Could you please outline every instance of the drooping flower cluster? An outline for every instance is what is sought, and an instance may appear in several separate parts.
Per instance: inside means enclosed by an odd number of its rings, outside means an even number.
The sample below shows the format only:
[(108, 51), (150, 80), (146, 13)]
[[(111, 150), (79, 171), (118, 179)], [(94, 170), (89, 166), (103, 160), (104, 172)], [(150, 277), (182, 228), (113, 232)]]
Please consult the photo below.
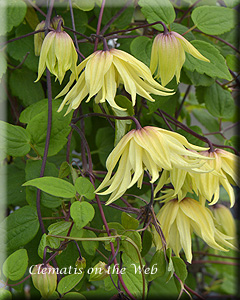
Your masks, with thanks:
[[(223, 246), (235, 249), (235, 247), (228, 240), (232, 240), (232, 237), (227, 236), (217, 229), (214, 223), (211, 211), (207, 208), (202, 206), (198, 201), (190, 198), (185, 198), (180, 202), (176, 199), (167, 202), (160, 210), (156, 217), (160, 224), (168, 247), (173, 249), (174, 253), (178, 256), (181, 249), (183, 249), (185, 253), (188, 262), (191, 263), (192, 259), (192, 252), (191, 248), (192, 246), (191, 237), (192, 231), (203, 240), (211, 247), (218, 250), (225, 251), (227, 250)], [(160, 237), (154, 229), (154, 239), (157, 249), (162, 249), (162, 242)]]
[[(219, 250), (226, 251), (225, 247), (234, 248), (231, 238), (234, 234), (234, 230), (223, 230), (223, 216), (228, 216), (225, 210), (218, 210), (214, 207), (213, 212), (204, 206), (207, 199), (211, 204), (216, 204), (219, 198), (221, 184), (229, 195), (231, 207), (235, 204), (233, 185), (239, 184), (239, 178), (236, 169), (239, 164), (239, 157), (226, 151), (218, 149), (209, 152), (208, 148), (199, 147), (189, 143), (186, 138), (177, 133), (152, 126), (147, 126), (143, 128), (133, 129), (124, 136), (110, 154), (106, 162), (107, 174), (96, 190), (99, 195), (110, 195), (107, 205), (120, 198), (127, 190), (137, 183), (137, 187), (141, 188), (146, 170), (151, 178), (150, 182), (155, 184), (159, 178), (153, 195), (165, 203), (156, 215), (163, 232), (168, 247), (172, 248), (176, 256), (183, 248), (188, 262), (192, 261), (191, 236), (193, 232), (211, 247)], [(73, 109), (77, 109), (85, 98), (88, 103), (93, 97), (96, 104), (107, 102), (114, 109), (125, 110), (114, 101), (118, 88), (122, 83), (135, 106), (137, 94), (150, 101), (155, 101), (150, 94), (165, 96), (171, 95), (175, 92), (164, 87), (175, 77), (179, 83), (181, 69), (185, 60), (185, 51), (204, 62), (210, 62), (183, 37), (175, 32), (165, 32), (157, 35), (153, 43), (150, 68), (129, 54), (121, 50), (113, 49), (98, 50), (86, 58), (77, 67), (77, 55), (73, 42), (66, 32), (61, 31), (57, 19), (57, 30), (49, 32), (42, 43), (43, 35), (39, 35), (37, 52), (41, 48), (37, 81), (41, 77), (46, 67), (61, 83), (68, 69), (72, 72), (68, 83), (56, 98), (66, 95), (57, 111), (61, 111), (65, 105), (69, 105), (66, 114)], [(158, 233), (154, 230), (154, 241), (158, 250), (164, 246)], [(199, 197), (199, 201), (187, 197), (188, 193), (195, 194)], [(161, 85), (151, 77), (155, 72), (157, 79), (161, 78)], [(43, 29), (43, 23), (38, 27)]]
[(110, 49), (112, 50), (100, 51), (96, 51), (84, 60), (77, 68), (78, 75), (81, 74), (73, 88), (69, 91), (75, 79), (74, 75), (71, 76), (69, 82), (57, 97), (61, 97), (67, 93), (59, 109), (60, 112), (66, 103), (69, 105), (67, 113), (73, 109), (76, 109), (81, 103), (84, 98), (88, 95), (86, 102), (89, 102), (92, 97), (95, 96), (95, 103), (102, 103), (106, 101), (114, 108), (122, 110), (125, 109), (117, 105), (114, 99), (116, 95), (116, 91), (120, 83), (123, 83), (126, 90), (131, 96), (133, 107), (135, 104), (137, 94), (151, 101), (155, 101), (149, 94), (162, 95), (166, 96), (171, 94), (169, 89), (163, 87), (153, 79), (150, 71), (147, 66), (126, 52), (116, 49)]
[[(106, 164), (108, 172), (104, 180), (96, 191), (99, 194), (104, 195), (112, 193), (107, 203), (108, 204), (114, 201), (123, 195), (127, 189), (128, 189), (138, 182), (138, 187), (141, 188), (144, 172), (147, 169), (152, 178), (151, 183), (155, 182), (159, 177), (159, 172), (163, 170), (171, 170), (174, 168), (184, 170), (190, 170), (195, 169), (203, 165), (205, 157), (200, 155), (196, 152), (187, 150), (186, 148), (196, 150), (203, 150), (203, 148), (190, 144), (184, 137), (177, 133), (155, 127), (148, 126), (137, 130), (132, 130), (122, 138), (122, 139), (108, 157)], [(116, 173), (111, 177), (113, 171), (119, 160), (119, 164)], [(110, 187), (104, 192), (98, 192), (107, 186)]]

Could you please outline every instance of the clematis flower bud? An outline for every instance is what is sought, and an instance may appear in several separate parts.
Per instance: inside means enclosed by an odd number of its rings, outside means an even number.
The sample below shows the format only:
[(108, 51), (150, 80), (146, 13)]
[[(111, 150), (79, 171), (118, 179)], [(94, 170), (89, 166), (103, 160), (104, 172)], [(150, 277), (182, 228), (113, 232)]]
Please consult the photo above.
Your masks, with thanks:
[(40, 55), (38, 70), (38, 77), (36, 81), (38, 81), (41, 77), (46, 68), (47, 67), (52, 74), (54, 74), (61, 84), (65, 75), (66, 71), (71, 70), (75, 79), (78, 77), (77, 72), (77, 65), (76, 67), (77, 59), (77, 53), (72, 40), (70, 36), (66, 32), (62, 31), (50, 31), (46, 36), (43, 42), (41, 50)]
[(43, 264), (37, 264), (39, 265), (35, 265), (32, 271), (32, 277), (33, 285), (34, 285), (36, 289), (38, 289), (44, 299), (48, 299), (53, 293), (56, 289), (57, 285), (57, 276), (55, 268), (50, 265), (51, 264), (46, 264), (46, 266), (43, 266)]
[(163, 86), (170, 82), (175, 75), (178, 83), (179, 82), (180, 74), (181, 69), (185, 61), (185, 51), (189, 53), (196, 58), (206, 62), (210, 61), (202, 55), (191, 43), (187, 41), (184, 37), (177, 33), (172, 31), (172, 32), (158, 34), (155, 38), (153, 43), (151, 55), (150, 69), (153, 75), (157, 69), (156, 78), (161, 78), (161, 82)]
[[(54, 30), (57, 30), (59, 22), (61, 21), (62, 24), (64, 24), (64, 21), (62, 17), (58, 15), (54, 17), (53, 17), (51, 21), (51, 24)], [(63, 29), (61, 26), (61, 31), (63, 31)]]
[(105, 279), (105, 278), (110, 275), (109, 274), (106, 268), (107, 264), (101, 261), (99, 262), (93, 267), (93, 271), (90, 275), (90, 277), (89, 281), (97, 281)]
[(83, 256), (82, 258), (79, 257), (76, 262), (75, 265), (76, 268), (79, 269), (85, 269), (86, 267), (86, 260)]

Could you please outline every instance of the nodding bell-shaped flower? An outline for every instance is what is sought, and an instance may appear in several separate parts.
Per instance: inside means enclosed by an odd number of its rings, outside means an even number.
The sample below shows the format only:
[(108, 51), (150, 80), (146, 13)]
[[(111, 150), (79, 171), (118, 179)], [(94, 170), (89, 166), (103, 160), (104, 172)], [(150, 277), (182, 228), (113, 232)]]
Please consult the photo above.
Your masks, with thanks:
[[(156, 127), (147, 126), (140, 129), (132, 130), (125, 135), (110, 154), (106, 162), (106, 165), (108, 172), (103, 181), (97, 189), (95, 193), (102, 195), (112, 194), (106, 204), (108, 205), (120, 197), (131, 187), (137, 182), (138, 189), (141, 187), (145, 169), (148, 171), (151, 177), (151, 183), (155, 182), (159, 177), (159, 172), (163, 169), (170, 170), (174, 167), (189, 170), (203, 165), (205, 157), (193, 151), (187, 149), (201, 150), (204, 148), (190, 144), (185, 137), (181, 136), (180, 134)], [(119, 161), (118, 167), (114, 175), (111, 174)], [(99, 191), (108, 186), (110, 186), (106, 191), (99, 193)]]
[(185, 61), (185, 51), (190, 54), (196, 58), (206, 62), (210, 61), (202, 55), (195, 47), (182, 36), (176, 32), (170, 31), (172, 32), (161, 33), (156, 36), (153, 43), (152, 47), (150, 67), (152, 74), (156, 73), (156, 79), (161, 78), (161, 84), (164, 86), (171, 81), (174, 76), (176, 76), (177, 83), (179, 82), (181, 69)]
[(153, 79), (149, 68), (144, 64), (126, 52), (116, 49), (109, 49), (111, 50), (96, 51), (78, 65), (77, 70), (78, 75), (81, 74), (73, 88), (69, 91), (75, 79), (74, 74), (70, 77), (69, 82), (56, 98), (63, 96), (67, 93), (58, 111), (61, 111), (65, 104), (69, 105), (67, 113), (79, 106), (84, 98), (88, 95), (86, 102), (89, 102), (92, 97), (96, 96), (94, 101), (98, 104), (106, 101), (114, 108), (122, 110), (126, 110), (125, 109), (117, 105), (114, 99), (115, 98), (117, 89), (120, 83), (123, 83), (126, 90), (131, 96), (133, 107), (135, 104), (137, 94), (151, 101), (156, 101), (149, 95), (152, 94), (166, 96), (174, 94), (168, 92), (173, 91), (163, 87)]
[(51, 264), (46, 264), (44, 267), (43, 264), (37, 264), (39, 265), (35, 265), (32, 271), (32, 279), (34, 287), (41, 293), (41, 295), (44, 299), (48, 299), (54, 292), (56, 290), (57, 284), (57, 274), (55, 268), (50, 265)]
[[(232, 240), (232, 237), (227, 236), (218, 230), (215, 226), (212, 214), (208, 208), (204, 207), (196, 200), (189, 198), (185, 198), (180, 202), (176, 199), (168, 201), (170, 202), (165, 203), (156, 216), (159, 222), (166, 242), (166, 246), (174, 251), (175, 255), (178, 256), (181, 249), (183, 249), (187, 260), (190, 264), (192, 260), (192, 249), (191, 234), (193, 232), (209, 245), (212, 248), (223, 251), (228, 251), (223, 246), (235, 249), (235, 248), (231, 243), (226, 240)], [(154, 228), (153, 235), (154, 233), (154, 242), (158, 251), (162, 248), (162, 242), (160, 236)]]
[(66, 71), (71, 70), (74, 78), (77, 79), (77, 60), (78, 56), (72, 40), (70, 36), (66, 32), (59, 30), (55, 31), (52, 31), (47, 34), (43, 42), (41, 49), (38, 70), (38, 77), (36, 81), (38, 81), (41, 77), (46, 68), (47, 67), (52, 74), (54, 74), (61, 84), (65, 75)]
[(239, 175), (237, 171), (240, 165), (240, 157), (222, 149), (216, 149), (212, 152), (206, 151), (199, 152), (201, 155), (213, 159), (208, 161), (198, 169), (190, 170), (186, 170), (175, 168), (169, 171), (167, 170), (163, 170), (161, 177), (154, 191), (155, 195), (166, 184), (172, 183), (174, 189), (163, 190), (163, 195), (155, 200), (162, 200), (167, 201), (177, 197), (179, 201), (184, 198), (188, 192), (191, 193), (195, 192), (203, 206), (205, 205), (205, 201), (208, 200), (211, 206), (212, 205), (216, 204), (219, 199), (220, 187), (222, 185), (229, 195), (231, 207), (235, 204), (235, 197), (232, 185), (235, 186), (239, 185), (240, 179)]
[(236, 224), (232, 214), (229, 208), (224, 205), (220, 204), (216, 204), (211, 207), (211, 211), (212, 211), (215, 218), (217, 222), (216, 227), (223, 233), (229, 236), (235, 237), (233, 238), (235, 239), (231, 242), (235, 245), (238, 243), (236, 243), (237, 239), (237, 235)]
[(222, 185), (229, 195), (231, 207), (235, 204), (235, 198), (234, 191), (232, 185), (236, 186), (240, 184), (240, 179), (238, 171), (240, 164), (240, 160), (239, 156), (229, 152), (222, 149), (215, 149), (213, 152), (205, 151), (200, 152), (201, 155), (208, 157), (214, 158), (216, 159), (207, 161), (206, 165), (209, 165), (215, 172), (204, 173), (202, 174), (198, 173), (193, 175), (196, 187), (200, 195), (201, 195), (210, 202), (210, 205), (216, 204), (219, 199), (220, 185)]

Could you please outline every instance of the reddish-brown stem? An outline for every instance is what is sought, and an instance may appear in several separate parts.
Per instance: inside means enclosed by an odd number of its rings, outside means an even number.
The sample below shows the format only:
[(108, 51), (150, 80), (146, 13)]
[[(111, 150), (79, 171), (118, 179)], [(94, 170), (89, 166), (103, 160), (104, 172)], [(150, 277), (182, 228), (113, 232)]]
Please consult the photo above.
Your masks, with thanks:
[(38, 33), (46, 31), (43, 29), (35, 31), (34, 31), (18, 37), (12, 39), (4, 42), (0, 43), (0, 46), (2, 46), (10, 43), (24, 38)]
[(125, 30), (121, 30), (115, 31), (105, 35), (106, 38), (107, 36), (119, 33), (122, 33), (131, 31), (142, 28), (147, 27), (149, 27), (155, 25), (160, 24), (162, 25), (164, 29), (164, 31), (165, 35), (168, 31), (167, 27), (166, 27), (165, 23), (164, 23), (161, 21), (156, 21), (158, 22), (150, 23), (149, 25), (149, 23), (141, 25), (131, 28)]
[(7, 286), (13, 287), (11, 286), (16, 286), (24, 282), (31, 277), (31, 274), (28, 275), (20, 281), (16, 283), (12, 284), (7, 284)]
[[(104, 9), (106, 0), (102, 0), (102, 2), (99, 15), (98, 22), (97, 26), (96, 35), (99, 35), (100, 31), (101, 24), (102, 20), (103, 14)], [(95, 41), (94, 50), (95, 51), (97, 50), (98, 42), (98, 36)]]
[[(99, 198), (97, 194), (96, 196), (95, 196), (100, 213), (106, 230), (109, 237), (110, 236), (111, 236), (109, 228), (104, 214), (100, 199)], [(135, 299), (135, 298), (130, 292), (126, 286), (120, 273), (119, 272), (118, 277), (124, 289), (131, 299)], [(114, 258), (115, 252), (114, 246), (112, 242), (110, 242), (111, 251)], [(94, 181), (92, 177), (90, 177), (90, 180), (94, 186), (95, 187)], [(115, 257), (114, 262), (115, 263), (113, 264), (118, 265), (117, 259)]]
[(217, 36), (213, 35), (211, 35), (204, 33), (201, 31), (197, 29), (193, 29), (193, 31), (201, 33), (208, 36), (216, 39), (222, 42), (230, 47), (238, 53), (240, 54), (240, 51), (234, 46), (228, 42), (221, 38)]

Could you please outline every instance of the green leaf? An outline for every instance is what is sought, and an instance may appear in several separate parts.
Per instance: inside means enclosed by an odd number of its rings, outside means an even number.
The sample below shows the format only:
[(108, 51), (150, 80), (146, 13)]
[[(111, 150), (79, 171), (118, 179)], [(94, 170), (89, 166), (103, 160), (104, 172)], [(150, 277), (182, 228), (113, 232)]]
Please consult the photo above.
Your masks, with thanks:
[[(219, 131), (219, 124), (216, 118), (214, 118), (205, 108), (202, 108), (198, 109), (193, 109), (192, 112), (193, 114), (200, 123), (210, 132), (214, 132)], [(216, 137), (222, 141), (224, 139), (219, 135), (215, 135), (215, 137)]]
[(0, 35), (4, 35), (8, 32), (10, 32), (13, 28), (14, 27), (18, 26), (23, 20), (26, 14), (27, 10), (27, 6), (25, 2), (21, 0), (8, 0), (7, 2), (3, 3), (1, 3), (1, 11), (0, 16), (1, 20), (5, 20), (5, 16), (6, 18), (6, 22), (2, 23), (6, 26), (1, 26), (0, 29)]
[(95, 211), (93, 207), (90, 203), (86, 202), (82, 202), (76, 201), (71, 205), (70, 210), (70, 214), (77, 227), (79, 230), (88, 224), (93, 218), (95, 214)]
[[(21, 123), (29, 123), (32, 119), (43, 111), (43, 110), (47, 112), (48, 103), (48, 99), (43, 99), (35, 103), (34, 103), (29, 106), (22, 111), (20, 115), (19, 119)], [(57, 107), (55, 107), (53, 103), (54, 108), (53, 106), (53, 109), (57, 109)], [(60, 105), (60, 100), (59, 103)], [(54, 103), (56, 102), (52, 102)]]
[(24, 275), (28, 266), (28, 255), (26, 249), (19, 249), (10, 255), (5, 261), (3, 265), (3, 273), (5, 276), (5, 277), (10, 279), (11, 280), (16, 281), (22, 278)]
[(93, 239), (97, 237), (95, 233), (89, 230), (85, 230), (84, 228), (82, 236), (84, 238), (92, 238), (93, 240), (93, 241), (83, 241), (82, 244), (83, 248), (87, 254), (92, 256), (95, 255), (96, 250), (98, 247), (99, 243), (98, 241), (94, 241), (95, 240)]
[(150, 62), (152, 45), (152, 40), (147, 37), (143, 36), (141, 36), (134, 39), (133, 40), (130, 45), (131, 54), (137, 58), (138, 60), (142, 61), (145, 65), (150, 66)]
[(95, 139), (96, 140), (96, 144), (98, 151), (99, 158), (102, 165), (105, 166), (107, 157), (113, 149), (114, 145), (114, 131), (112, 128), (108, 127), (104, 127), (99, 129), (98, 128)]
[(234, 7), (238, 5), (239, 4), (239, 0), (223, 0), (227, 6), (228, 7)]
[(152, 233), (150, 231), (146, 230), (145, 230), (143, 235), (142, 246), (141, 256), (143, 257), (148, 253), (152, 246)]
[(60, 294), (64, 294), (68, 292), (74, 288), (80, 281), (82, 278), (84, 274), (83, 272), (80, 274), (73, 274), (63, 277), (58, 284), (57, 289)]
[(65, 231), (67, 235), (67, 232), (71, 225), (71, 222), (64, 221), (60, 221), (55, 223), (54, 223), (49, 226), (48, 228), (49, 234), (54, 235), (65, 235)]
[[(70, 124), (72, 116), (72, 112), (68, 114), (68, 115), (64, 117), (66, 111), (66, 107), (58, 114), (57, 110), (61, 102), (62, 101), (58, 99), (53, 101), (52, 106), (52, 123), (50, 139), (48, 154), (48, 157), (57, 154), (63, 147), (67, 142), (67, 137), (71, 130)], [(31, 143), (42, 157), (43, 156), (45, 147), (47, 130), (48, 117), (47, 108), (47, 104), (44, 109), (36, 114), (35, 117), (30, 120), (26, 128), (26, 129), (31, 136)], [(43, 100), (47, 103), (47, 99)], [(37, 108), (37, 102), (35, 108)]]
[(234, 101), (231, 95), (231, 93), (224, 89), (220, 86), (218, 84), (214, 83), (214, 84), (208, 87), (204, 87), (202, 88), (204, 93), (205, 94), (203, 94), (206, 107), (209, 112), (214, 116), (219, 118), (230, 119), (234, 114), (235, 106)]
[[(126, 273), (125, 271), (122, 275), (123, 280), (125, 283), (128, 289), (131, 293), (136, 299), (142, 299), (143, 289), (143, 280), (141, 272), (138, 271), (140, 266), (138, 265), (140, 264), (132, 263), (126, 267)], [(147, 284), (145, 280), (145, 294), (147, 291)]]
[(1, 51), (0, 54), (0, 81), (4, 73), (5, 74), (7, 70), (7, 65), (4, 51)]
[(65, 294), (63, 298), (61, 299), (69, 299), (69, 300), (73, 299), (76, 300), (74, 299), (79, 300), (87, 300), (85, 296), (77, 292), (71, 292), (66, 294)]
[(203, 32), (207, 34), (214, 35), (219, 35), (229, 31), (236, 26), (236, 22), (235, 20), (237, 16), (235, 10), (229, 8), (214, 6), (202, 6), (194, 9), (191, 15), (191, 17), (195, 25)]
[(172, 114), (174, 110), (174, 114), (175, 112), (175, 110), (176, 104), (180, 96), (179, 90), (177, 88), (177, 84), (175, 78), (167, 85), (167, 88), (172, 89), (173, 89), (177, 92), (174, 95), (170, 96), (165, 96), (153, 95), (153, 97), (155, 100), (155, 102), (150, 102), (150, 100), (147, 104), (149, 108), (149, 112), (150, 114), (154, 112), (159, 108), (170, 114)]
[[(139, 262), (139, 260), (137, 252), (135, 248), (130, 242), (123, 240), (122, 243), (122, 245), (125, 251), (125, 254), (131, 258), (135, 263)], [(137, 246), (139, 250), (139, 252), (141, 252), (142, 246), (141, 242), (141, 238), (140, 234), (136, 231), (132, 231), (131, 233), (130, 231), (124, 233), (124, 236), (126, 236), (133, 240), (133, 241)]]
[[(116, 222), (109, 222), (108, 225), (109, 229), (115, 229), (117, 234), (121, 235), (122, 234), (125, 232), (125, 228), (120, 223)], [(115, 233), (112, 234), (115, 235)], [(105, 225), (104, 228), (105, 230)]]
[(125, 226), (125, 229), (137, 229), (139, 224), (139, 221), (138, 220), (134, 218), (130, 215), (124, 212), (121, 215), (121, 222), (124, 228)]
[(30, 180), (23, 184), (23, 186), (33, 186), (49, 194), (57, 197), (66, 198), (71, 198), (75, 197), (76, 190), (75, 189), (73, 185), (65, 180), (58, 178), (48, 176), (44, 176), (46, 177), (37, 178)]
[[(160, 0), (154, 0), (150, 1), (146, 0), (141, 0), (137, 3), (142, 7), (141, 10), (143, 14), (146, 18), (149, 24), (158, 21), (162, 21), (166, 24), (170, 24), (173, 23), (176, 17), (175, 11), (173, 6), (169, 0), (161, 0), (161, 2), (158, 1)], [(154, 25), (154, 28), (161, 31), (163, 29), (162, 25), (158, 24), (160, 25)]]
[[(133, 18), (134, 9), (133, 4), (128, 3), (130, 4), (124, 11), (121, 15), (114, 19), (113, 25), (112, 25), (114, 28), (123, 29), (129, 26)], [(110, 19), (118, 13), (119, 9), (119, 4), (122, 5), (119, 3), (116, 5), (106, 5), (104, 9), (104, 12), (102, 20), (102, 24), (107, 24)], [(96, 6), (94, 10), (95, 16), (98, 17), (100, 12), (100, 7), (101, 5), (97, 6)], [(124, 5), (124, 2), (121, 3)]]
[(7, 154), (15, 157), (22, 156), (26, 155), (31, 149), (30, 144), (30, 136), (28, 132), (22, 127), (14, 125), (12, 125), (3, 121), (0, 121), (0, 137), (1, 143), (0, 147), (1, 151), (5, 152), (5, 150)]
[(28, 243), (34, 238), (38, 231), (39, 227), (39, 223), (37, 213), (37, 211), (35, 207), (28, 206), (24, 206), (10, 214), (5, 220), (1, 223), (0, 228), (1, 235), (2, 237), (6, 236), (6, 249), (10, 251), (11, 250), (15, 250), (18, 248), (23, 246)]
[(240, 61), (238, 57), (234, 55), (230, 54), (226, 56), (226, 58), (227, 64), (230, 69), (235, 72), (239, 72), (240, 70)]
[(160, 277), (164, 275), (166, 271), (166, 265), (167, 265), (165, 257), (164, 252), (160, 250), (158, 250), (154, 255), (150, 263), (150, 268), (153, 269), (151, 268), (157, 269), (157, 272), (151, 272), (149, 275), (148, 280), (151, 281), (158, 277)]
[(210, 63), (208, 62), (201, 61), (186, 53), (186, 60), (184, 64), (184, 67), (192, 72), (195, 70), (199, 73), (202, 74), (206, 73), (205, 74), (211, 77), (216, 77), (228, 80), (232, 79), (230, 72), (229, 72), (224, 58), (216, 48), (212, 45), (210, 43), (198, 40), (195, 40), (191, 42), (194, 47), (204, 56), (210, 60)]
[[(26, 179), (23, 183), (26, 181), (33, 180), (31, 179), (39, 178), (40, 170), (41, 172), (42, 161), (38, 160), (39, 161), (27, 160), (25, 171), (26, 174), (25, 179)], [(62, 202), (62, 198), (58, 198), (54, 196), (52, 196), (44, 192), (42, 192), (40, 197), (41, 203), (44, 207), (53, 208), (59, 207), (60, 206)], [(36, 205), (36, 199), (37, 191), (35, 187), (30, 186), (26, 188), (22, 187), (26, 192), (26, 199), (30, 206), (31, 205)], [(47, 161), (46, 164), (44, 173), (46, 177), (47, 176), (57, 177), (58, 175), (58, 170), (54, 164)]]
[(12, 299), (12, 295), (10, 291), (3, 288), (0, 288), (0, 299), (3, 300), (10, 300)]
[(68, 176), (71, 172), (71, 168), (68, 162), (66, 161), (64, 161), (61, 165), (59, 171), (58, 178), (61, 178), (62, 179)]
[(78, 177), (75, 182), (75, 188), (77, 192), (78, 192), (80, 196), (83, 196), (88, 199), (91, 200), (95, 198), (95, 194), (94, 191), (95, 191), (94, 187), (90, 181), (90, 180), (84, 177)]
[(72, 3), (73, 7), (84, 11), (89, 11), (93, 9), (95, 5), (96, 0), (89, 0), (87, 1), (83, 0), (73, 0)]
[(182, 259), (178, 257), (172, 257), (172, 260), (174, 268), (176, 275), (180, 278), (183, 283), (184, 283), (186, 279), (188, 274), (186, 265)]
[(18, 97), (22, 102), (24, 106), (27, 106), (44, 98), (45, 96), (42, 86), (40, 82), (34, 82), (35, 79), (36, 81), (36, 73), (26, 68), (21, 68), (23, 69), (18, 69), (13, 71), (10, 76), (9, 81), (10, 87), (13, 95)]
[(200, 86), (209, 86), (213, 84), (215, 79), (205, 74), (200, 74), (196, 71), (194, 71), (192, 72), (184, 68), (182, 74), (184, 71), (186, 75), (190, 81), (195, 87)]
[[(240, 149), (240, 136), (238, 135), (233, 135), (229, 140), (225, 140), (224, 145), (232, 146), (233, 147), (239, 151)], [(231, 150), (226, 148), (225, 150), (228, 151), (233, 151)]]
[(14, 163), (7, 165), (5, 170), (6, 170), (5, 178), (7, 178), (6, 192), (7, 194), (6, 195), (0, 194), (0, 201), (5, 201), (4, 197), (6, 197), (8, 205), (12, 205), (16, 206), (17, 205), (22, 206), (27, 203), (26, 202), (26, 197), (25, 188), (22, 187), (22, 185), (25, 181), (25, 175), (24, 168), (22, 168), (19, 162), (15, 159)]
[[(9, 55), (20, 63), (24, 58), (27, 52), (31, 52), (30, 53), (24, 63), (23, 66), (25, 66), (32, 70), (32, 71), (37, 72), (38, 68), (38, 62), (39, 58), (34, 54), (34, 36), (32, 35), (27, 37), (23, 39), (18, 40), (12, 43), (8, 44), (7, 49)], [(25, 24), (21, 24), (16, 30), (16, 36), (14, 37), (18, 37), (26, 34), (30, 32), (32, 32), (32, 30), (29, 25)]]
[[(118, 105), (123, 107), (127, 109), (126, 111), (122, 111), (114, 108), (112, 108), (113, 112), (114, 115), (119, 116), (130, 116), (134, 115), (134, 111), (133, 109), (132, 102), (126, 97), (121, 95), (117, 95), (115, 98), (115, 101)], [(130, 129), (132, 122), (131, 120), (115, 120), (115, 136), (114, 145), (118, 145), (117, 144), (120, 140)]]
[[(39, 257), (43, 258), (45, 247), (48, 246), (52, 248), (57, 249), (60, 245), (61, 240), (58, 238), (48, 236), (44, 233), (42, 236), (40, 243), (39, 242), (38, 253)], [(53, 252), (49, 249), (47, 249), (47, 251), (48, 253)]]

